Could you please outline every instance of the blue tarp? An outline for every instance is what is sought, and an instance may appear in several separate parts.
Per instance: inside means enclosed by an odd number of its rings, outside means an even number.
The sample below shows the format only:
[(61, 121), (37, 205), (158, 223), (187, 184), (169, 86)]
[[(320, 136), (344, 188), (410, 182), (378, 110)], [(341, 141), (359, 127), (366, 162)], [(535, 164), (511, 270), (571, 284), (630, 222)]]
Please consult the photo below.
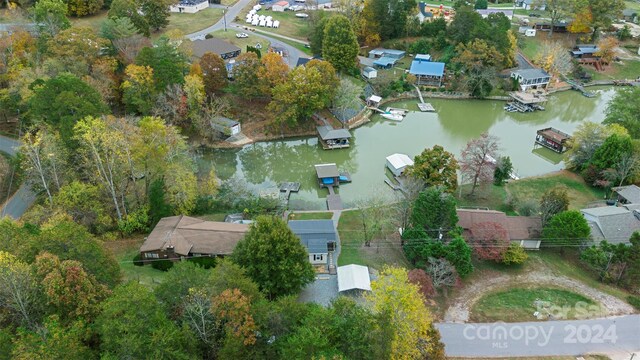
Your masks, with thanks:
[(323, 184), (328, 185), (333, 184), (334, 182), (333, 178), (323, 178), (322, 181)]
[(339, 176), (339, 181), (343, 181), (344, 182), (348, 181), (348, 178), (345, 176)]

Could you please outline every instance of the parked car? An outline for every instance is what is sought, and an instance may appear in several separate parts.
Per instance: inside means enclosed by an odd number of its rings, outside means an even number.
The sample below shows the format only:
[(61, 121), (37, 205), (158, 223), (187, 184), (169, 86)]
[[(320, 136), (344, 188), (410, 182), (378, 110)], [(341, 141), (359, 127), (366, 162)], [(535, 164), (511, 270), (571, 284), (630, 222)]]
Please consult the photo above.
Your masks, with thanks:
[(531, 13), (530, 12), (529, 17), (541, 17), (541, 15), (536, 13)]
[(249, 35), (246, 33), (237, 33), (236, 36), (238, 38), (248, 38)]

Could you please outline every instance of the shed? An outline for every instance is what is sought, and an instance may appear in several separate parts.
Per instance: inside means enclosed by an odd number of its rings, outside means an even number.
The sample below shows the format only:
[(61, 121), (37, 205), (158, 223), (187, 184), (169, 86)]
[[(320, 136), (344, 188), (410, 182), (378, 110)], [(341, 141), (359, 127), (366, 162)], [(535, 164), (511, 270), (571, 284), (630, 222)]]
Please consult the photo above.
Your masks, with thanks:
[(321, 186), (339, 186), (339, 177), (340, 175), (336, 163), (328, 163), (326, 164), (321, 164), (315, 165), (315, 168), (317, 175), (319, 181)]
[(334, 129), (328, 125), (318, 126), (317, 130), (321, 144), (322, 144), (324, 149), (329, 149), (344, 148), (349, 147), (349, 138), (351, 138), (351, 135), (347, 129)]
[(370, 106), (377, 107), (380, 103), (382, 99), (380, 96), (374, 95), (372, 94), (371, 96), (366, 99), (367, 105)]
[(404, 172), (408, 166), (413, 166), (414, 162), (409, 156), (405, 154), (396, 153), (386, 157), (386, 165), (392, 173), (396, 176), (401, 176)]
[(277, 12), (283, 12), (289, 8), (289, 2), (287, 1), (278, 1), (272, 5), (272, 11)]
[(429, 20), (433, 19), (434, 15), (432, 12), (427, 9), (428, 8), (427, 4), (423, 1), (418, 2), (418, 11), (419, 9), (417, 16), (420, 23), (422, 23), (426, 20), (431, 21)]
[(444, 76), (445, 68), (445, 64), (441, 62), (433, 62), (419, 58), (417, 58), (412, 61), (409, 73), (416, 76), (416, 84), (418, 85), (441, 86)]
[(308, 251), (310, 264), (326, 264), (328, 260), (329, 247), (334, 248), (337, 237), (333, 220), (289, 220), (288, 225), (292, 232), (298, 236), (301, 242)]
[(373, 79), (377, 77), (377, 70), (372, 67), (364, 67), (362, 71), (362, 75), (367, 79)]
[(416, 54), (415, 57), (416, 60), (427, 61), (431, 61), (431, 55), (429, 54)]
[(358, 290), (371, 291), (371, 284), (368, 267), (354, 264), (342, 266), (337, 267), (338, 289), (339, 292), (353, 290)]
[(373, 65), (381, 68), (388, 69), (394, 66), (397, 60), (396, 58), (389, 57), (383, 56), (373, 62)]
[(196, 13), (200, 11), (209, 7), (209, 2), (206, 0), (182, 0), (175, 4), (169, 7), (170, 12), (179, 13)]
[(211, 120), (211, 125), (214, 129), (219, 131), (227, 136), (232, 136), (241, 133), (241, 124), (237, 121), (224, 117), (217, 117)]

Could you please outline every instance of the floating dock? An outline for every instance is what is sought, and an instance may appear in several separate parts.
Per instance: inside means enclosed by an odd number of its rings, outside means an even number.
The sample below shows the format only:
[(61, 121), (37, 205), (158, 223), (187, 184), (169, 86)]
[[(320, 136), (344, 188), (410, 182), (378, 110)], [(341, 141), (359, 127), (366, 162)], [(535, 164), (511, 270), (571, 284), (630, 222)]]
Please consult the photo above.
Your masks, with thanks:
[(423, 112), (435, 112), (435, 108), (429, 103), (418, 103), (418, 108)]

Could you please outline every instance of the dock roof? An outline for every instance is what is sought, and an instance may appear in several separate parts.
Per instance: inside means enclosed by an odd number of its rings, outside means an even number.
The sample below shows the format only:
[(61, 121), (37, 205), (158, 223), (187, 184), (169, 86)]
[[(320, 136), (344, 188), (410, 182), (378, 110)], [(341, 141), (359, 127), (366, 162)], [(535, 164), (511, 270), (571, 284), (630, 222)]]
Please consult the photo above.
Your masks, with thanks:
[(325, 164), (319, 164), (315, 165), (315, 167), (318, 178), (322, 179), (323, 178), (332, 178), (339, 177), (339, 172), (336, 164), (334, 163), (329, 163)]
[(414, 75), (432, 76), (436, 76), (440, 77), (444, 75), (445, 64), (441, 62), (432, 62), (418, 59), (411, 62), (411, 66), (409, 72)]
[(386, 160), (396, 169), (401, 169), (407, 166), (411, 166), (414, 165), (414, 162), (408, 155), (404, 154), (396, 153), (386, 157)]
[(350, 138), (351, 135), (347, 129), (334, 129), (328, 125), (318, 126), (317, 129), (320, 137), (324, 140), (330, 140)]
[(546, 138), (554, 141), (560, 144), (561, 143), (571, 138), (571, 136), (570, 135), (553, 128), (549, 128), (542, 129), (537, 131), (537, 134), (541, 135)]

